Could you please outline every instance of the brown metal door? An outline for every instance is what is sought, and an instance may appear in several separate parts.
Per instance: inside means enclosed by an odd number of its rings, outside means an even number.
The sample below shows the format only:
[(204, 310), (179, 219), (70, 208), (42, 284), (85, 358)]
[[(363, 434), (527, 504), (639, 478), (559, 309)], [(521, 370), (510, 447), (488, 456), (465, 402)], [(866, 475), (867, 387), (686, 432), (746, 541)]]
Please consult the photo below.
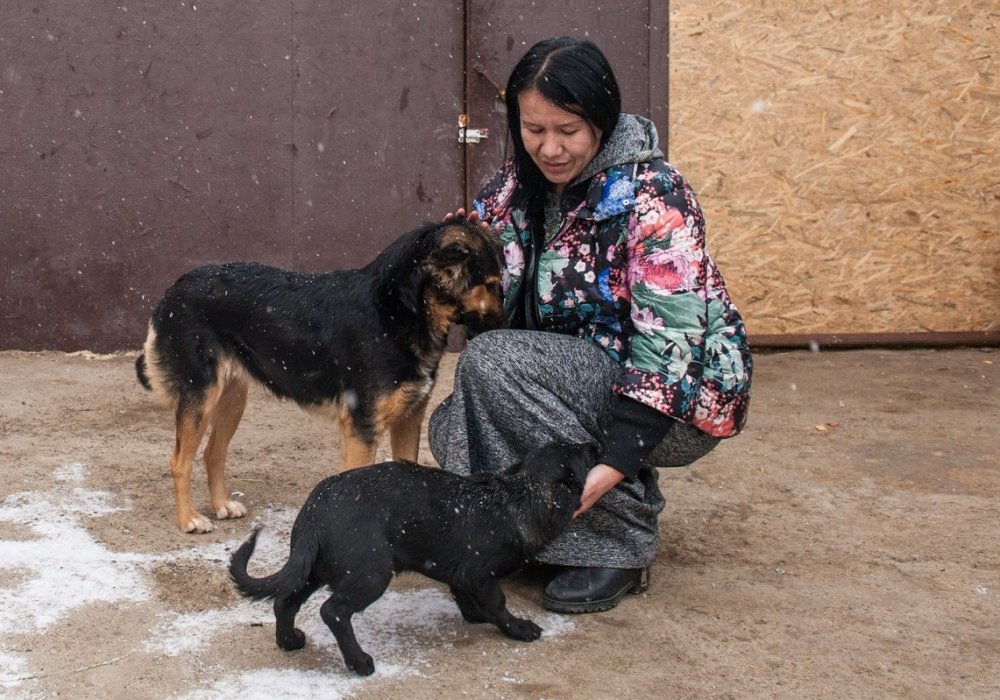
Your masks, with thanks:
[(667, 152), (668, 6), (667, 1), (643, 0), (605, 4), (582, 0), (553, 0), (535, 3), (499, 3), (494, 0), (467, 0), (468, 8), (466, 19), (468, 37), (466, 81), (468, 126), (473, 129), (488, 129), (488, 139), (467, 146), (467, 200), (471, 201), (484, 181), (502, 161), (507, 143), (505, 113), (500, 93), (514, 65), (534, 42), (551, 36), (566, 35), (585, 37), (595, 42), (607, 56), (618, 79), (623, 98), (623, 110), (652, 118), (657, 127), (663, 151)]
[(295, 55), (294, 134), (295, 151), (292, 205), (299, 250), (297, 268), (338, 268), (361, 265), (400, 234), (427, 220), (437, 220), (462, 202), (463, 152), (457, 141), (457, 116), (463, 109), (463, 3), (459, 0), (448, 2), (400, 2), (396, 0), (369, 0), (359, 3), (331, 2), (299, 2), (301, 15), (292, 31)]
[[(644, 1), (608, 13), (588, 2), (500, 3), (481, 0), (335, 2), (331, 0), (255, 0), (219, 2), (39, 3), (27, 0), (5, 0), (0, 36), (0, 349), (113, 350), (139, 348), (151, 309), (166, 287), (188, 269), (207, 262), (254, 260), (308, 271), (359, 266), (401, 233), (470, 201), (482, 180), (502, 159), (504, 126), (491, 79), (503, 82), (516, 59), (536, 39), (560, 33), (589, 34), (607, 51), (622, 81), (626, 108), (652, 115), (666, 134), (666, 6)], [(458, 116), (464, 112), (491, 137), (477, 146), (458, 144)]]
[(463, 157), (454, 126), (463, 102), (463, 1), (431, 2), (299, 0), (257, 0), (218, 2), (43, 3), (5, 0), (0, 36), (0, 348), (114, 351), (140, 347), (150, 310), (167, 286), (186, 270), (202, 263), (244, 259), (301, 269), (329, 269), (360, 265), (400, 234), (462, 203)]

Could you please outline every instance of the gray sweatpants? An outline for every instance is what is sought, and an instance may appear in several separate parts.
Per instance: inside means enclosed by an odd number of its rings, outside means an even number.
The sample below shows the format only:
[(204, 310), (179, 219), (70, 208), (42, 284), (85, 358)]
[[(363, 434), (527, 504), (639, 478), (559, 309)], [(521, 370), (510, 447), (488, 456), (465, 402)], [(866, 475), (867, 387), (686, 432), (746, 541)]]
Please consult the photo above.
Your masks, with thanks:
[[(591, 342), (560, 334), (519, 330), (490, 331), (473, 339), (459, 357), (453, 391), (430, 416), (429, 443), (435, 459), (445, 469), (462, 474), (508, 467), (537, 446), (555, 439), (573, 443), (601, 444), (610, 417), (612, 381), (623, 371), (621, 366)], [(662, 442), (655, 448), (637, 478), (624, 480), (572, 524), (537, 557), (540, 562), (559, 565), (640, 568), (652, 564), (658, 545), (657, 518), (665, 504), (657, 484), (657, 467), (688, 465), (713, 449), (720, 440), (676, 420)]]

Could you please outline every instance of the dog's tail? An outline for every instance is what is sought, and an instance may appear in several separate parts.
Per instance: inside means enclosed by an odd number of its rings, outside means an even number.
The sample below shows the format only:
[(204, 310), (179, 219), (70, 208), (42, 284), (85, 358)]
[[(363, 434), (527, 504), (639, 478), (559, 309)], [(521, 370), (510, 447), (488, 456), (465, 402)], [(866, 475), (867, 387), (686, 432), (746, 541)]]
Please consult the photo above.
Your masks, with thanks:
[(306, 583), (317, 555), (318, 547), (301, 539), (293, 547), (288, 561), (278, 572), (262, 578), (256, 578), (249, 575), (247, 571), (248, 563), (255, 549), (256, 543), (261, 527), (256, 525), (248, 539), (232, 554), (229, 569), (230, 577), (240, 594), (257, 601), (273, 598), (278, 592), (289, 592), (302, 589)]
[(152, 390), (152, 386), (148, 377), (145, 357), (145, 353), (140, 353), (135, 362), (135, 368), (138, 381), (146, 390)]

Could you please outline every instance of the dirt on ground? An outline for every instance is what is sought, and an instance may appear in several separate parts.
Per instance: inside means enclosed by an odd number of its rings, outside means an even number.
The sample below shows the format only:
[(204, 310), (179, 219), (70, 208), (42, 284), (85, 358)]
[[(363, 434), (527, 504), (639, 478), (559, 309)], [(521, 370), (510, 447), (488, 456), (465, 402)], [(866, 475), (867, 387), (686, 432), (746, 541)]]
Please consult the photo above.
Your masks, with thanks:
[[(465, 623), (441, 586), (414, 574), (399, 576), (386, 596), (354, 620), (360, 640), (376, 660), (376, 675), (361, 680), (348, 672), (317, 612), (320, 595), (299, 616), (310, 641), (304, 650), (288, 653), (274, 646), (271, 608), (236, 597), (226, 575), (227, 557), (257, 522), (266, 525), (250, 571), (266, 572), (283, 563), (291, 521), (314, 483), (335, 471), (340, 445), (335, 427), (255, 389), (232, 448), (228, 484), (250, 509), (245, 519), (218, 522), (215, 533), (184, 535), (174, 525), (168, 458), (174, 441), (171, 416), (134, 381), (133, 356), (0, 352), (0, 696), (13, 698), (338, 697), (377, 698), (997, 698), (1000, 680), (1000, 353), (985, 349), (759, 352), (748, 429), (691, 467), (660, 472), (668, 504), (660, 522), (661, 546), (647, 593), (626, 598), (614, 611), (584, 616), (554, 615), (541, 608), (541, 580), (521, 575), (504, 583), (512, 609), (545, 627), (543, 638), (531, 644), (510, 641), (493, 628)], [(457, 355), (445, 356), (432, 406), (448, 393)], [(200, 471), (194, 489), (198, 506), (207, 507), (207, 487)]]

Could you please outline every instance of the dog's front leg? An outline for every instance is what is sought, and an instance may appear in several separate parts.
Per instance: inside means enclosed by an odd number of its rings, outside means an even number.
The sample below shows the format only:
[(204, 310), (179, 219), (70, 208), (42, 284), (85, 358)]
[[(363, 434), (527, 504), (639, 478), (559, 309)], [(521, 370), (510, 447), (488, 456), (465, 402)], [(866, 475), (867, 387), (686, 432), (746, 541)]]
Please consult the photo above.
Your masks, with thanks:
[(451, 585), (451, 592), (455, 601), (458, 606), (463, 617), (467, 622), (475, 624), (492, 622), (492, 618), (481, 609), (479, 604), (475, 597), (468, 594)]
[[(542, 632), (541, 628), (530, 620), (515, 617), (506, 607), (506, 599), (498, 581), (491, 575), (485, 574), (462, 592), (468, 599), (464, 603), (468, 608), (459, 603), (464, 615), (468, 611), (474, 615), (479, 614), (485, 617), (482, 621), (493, 623), (508, 637), (522, 641), (533, 641), (538, 639)], [(456, 601), (460, 600), (456, 595)]]

